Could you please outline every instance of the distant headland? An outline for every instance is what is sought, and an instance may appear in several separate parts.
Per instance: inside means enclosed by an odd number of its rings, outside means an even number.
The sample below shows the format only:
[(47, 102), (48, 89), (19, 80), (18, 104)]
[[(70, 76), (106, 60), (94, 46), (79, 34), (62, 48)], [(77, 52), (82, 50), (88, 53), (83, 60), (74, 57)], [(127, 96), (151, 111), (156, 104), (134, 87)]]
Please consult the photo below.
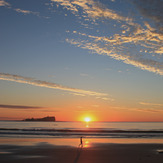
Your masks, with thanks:
[(24, 121), (37, 121), (50, 122), (54, 122), (55, 121), (55, 117), (53, 115), (52, 117), (46, 116), (48, 117), (38, 118), (30, 118), (22, 120)]

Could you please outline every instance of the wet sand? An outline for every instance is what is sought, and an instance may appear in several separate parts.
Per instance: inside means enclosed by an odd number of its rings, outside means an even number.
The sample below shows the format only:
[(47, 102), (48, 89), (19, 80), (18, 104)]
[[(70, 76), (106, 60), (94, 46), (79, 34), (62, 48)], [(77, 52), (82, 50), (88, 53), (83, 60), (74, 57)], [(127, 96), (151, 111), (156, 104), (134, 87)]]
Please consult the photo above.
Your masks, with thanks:
[(56, 146), (52, 144), (44, 143), (41, 142), (36, 145), (25, 146), (19, 145), (5, 145), (7, 144), (0, 145), (0, 163), (56, 163), (132, 163), (163, 163), (163, 144), (110, 144), (112, 143), (107, 144), (101, 143), (97, 144), (93, 144), (88, 147), (84, 147), (62, 146)]

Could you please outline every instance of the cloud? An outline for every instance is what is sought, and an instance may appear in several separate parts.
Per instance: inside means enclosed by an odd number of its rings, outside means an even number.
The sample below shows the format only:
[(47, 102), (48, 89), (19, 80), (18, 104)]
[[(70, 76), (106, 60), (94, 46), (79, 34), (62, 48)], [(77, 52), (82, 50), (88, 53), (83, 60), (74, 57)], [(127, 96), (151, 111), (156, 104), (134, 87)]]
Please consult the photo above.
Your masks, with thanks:
[[(157, 61), (150, 59), (142, 58), (144, 57), (134, 56), (130, 55), (130, 53), (118, 53), (116, 50), (116, 48), (111, 49), (108, 44), (106, 47), (99, 44), (95, 41), (91, 42), (91, 41), (88, 42), (87, 40), (83, 41), (76, 41), (72, 39), (67, 39), (65, 40), (71, 44), (75, 45), (84, 49), (86, 49), (90, 50), (95, 53), (102, 55), (106, 55), (109, 56), (114, 59), (123, 61), (124, 63), (132, 65), (139, 68), (143, 70), (149, 70), (147, 71), (153, 72), (158, 74), (163, 75), (163, 66), (162, 62)], [(100, 41), (103, 38), (99, 38)], [(104, 39), (106, 39), (105, 37)], [(122, 49), (123, 51), (123, 48)], [(120, 50), (121, 52), (121, 49)]]
[[(28, 112), (29, 110), (31, 113), (31, 109), (33, 112), (34, 110), (38, 111), (39, 110), (41, 112), (48, 112), (46, 113), (50, 112), (48, 113), (53, 112), (53, 113), (56, 112), (60, 112), (57, 108), (57, 110), (52, 108), (46, 107), (35, 106), (31, 106), (17, 105), (8, 105), (0, 104), (0, 109), (16, 109), (17, 110), (18, 109), (23, 110)], [(2, 118), (1, 116), (0, 118)]]
[(87, 77), (89, 77), (89, 75), (84, 73), (81, 73), (80, 76)]
[(162, 110), (158, 109), (154, 108), (156, 109), (150, 108), (131, 108), (123, 107), (119, 106), (121, 107), (117, 106), (115, 107), (111, 107), (114, 109), (123, 110), (127, 110), (134, 111), (143, 112), (156, 113), (162, 112)]
[(68, 10), (70, 10), (73, 14), (78, 15), (81, 8), (83, 10), (83, 14), (81, 16), (85, 17), (88, 21), (88, 18), (96, 19), (101, 18), (116, 20), (121, 21), (131, 21), (131, 19), (123, 16), (119, 14), (118, 14), (113, 10), (106, 8), (102, 3), (92, 0), (59, 0), (51, 0), (52, 2), (56, 2)]
[(40, 112), (42, 112), (53, 113), (53, 115), (55, 111), (55, 113), (58, 112), (62, 112), (60, 110), (56, 110), (48, 109), (41, 109)]
[(0, 120), (19, 120), (19, 118), (17, 117), (4, 117), (0, 116)]
[(83, 96), (83, 97), (87, 95), (79, 93), (70, 93), (71, 95), (78, 96)]
[[(155, 1), (149, 0), (133, 0), (134, 4), (139, 10), (141, 15), (136, 15), (130, 16), (125, 16), (121, 13), (109, 8), (109, 6), (105, 6), (101, 3), (94, 0), (51, 0), (66, 9), (72, 12), (75, 16), (79, 17), (83, 17), (87, 22), (95, 25), (94, 28), (99, 34), (103, 34), (103, 36), (99, 35), (95, 35), (88, 33), (82, 33), (75, 30), (71, 33), (77, 35), (78, 33), (79, 39), (68, 38), (66, 41), (78, 47), (90, 50), (95, 53), (102, 55), (106, 55), (117, 60), (120, 60), (127, 64), (132, 65), (141, 69), (156, 73), (156, 74), (163, 75), (163, 63), (161, 59), (163, 52), (163, 23), (162, 1), (160, 0)], [(107, 34), (100, 30), (95, 24), (96, 20), (101, 21), (105, 27), (106, 25), (106, 21), (114, 20), (114, 22), (107, 24), (107, 28), (109, 29), (109, 27), (114, 28), (116, 27), (116, 32), (108, 35), (109, 30)], [(138, 21), (139, 16), (151, 18), (154, 21), (156, 25), (155, 25), (146, 19), (146, 21), (139, 19)], [(80, 24), (83, 24), (82, 19)]]
[(156, 113), (160, 112), (160, 110), (152, 109), (148, 109), (142, 108), (144, 109), (140, 108), (136, 108), (138, 109), (132, 109), (134, 110), (144, 112), (149, 112)]
[(97, 95), (96, 99), (101, 99), (107, 101), (114, 101), (115, 99), (107, 97), (98, 97)]
[(158, 106), (162, 107), (163, 105), (163, 104), (152, 103), (140, 102), (139, 103), (139, 104), (147, 106)]
[(157, 24), (162, 26), (163, 20), (163, 14), (162, 10), (163, 2), (162, 0), (154, 0), (156, 1), (150, 0), (134, 0), (134, 3), (138, 8), (142, 15), (151, 19)]
[(19, 13), (28, 14), (32, 14), (38, 16), (39, 16), (39, 12), (34, 12), (29, 10), (25, 10), (18, 8), (13, 8), (11, 4), (3, 0), (0, 0), (0, 6), (2, 6), (9, 7), (9, 8), (14, 10)]
[(81, 112), (85, 113), (88, 112), (86, 113), (95, 112), (101, 112), (101, 110), (96, 110), (90, 109), (86, 109), (82, 108), (84, 109), (76, 109), (75, 112)]
[(23, 10), (18, 8), (13, 10), (15, 10), (15, 11), (20, 13), (27, 14), (31, 14), (39, 16), (39, 13), (38, 12), (34, 12), (27, 10)]
[(80, 73), (80, 76), (83, 77), (91, 79), (95, 78), (94, 77), (86, 73)]
[[(154, 24), (152, 29), (148, 23), (147, 22), (147, 27), (150, 31), (149, 35), (148, 36), (152, 39), (154, 39), (153, 41), (159, 42), (157, 43), (161, 46), (157, 49), (157, 47), (155, 51), (157, 53), (163, 54), (163, 47), (162, 49), (163, 41), (163, 10), (162, 12), (163, 1), (161, 0), (155, 0), (157, 1), (149, 0), (133, 0), (134, 4), (135, 4), (142, 15), (143, 16), (147, 18), (150, 18), (146, 20), (150, 23), (150, 20), (154, 21), (150, 24), (154, 23), (155, 25), (154, 27)], [(156, 37), (157, 40), (155, 40)]]
[(0, 104), (0, 108), (4, 108), (13, 109), (42, 109), (43, 107), (32, 106), (28, 106), (14, 105), (6, 105)]
[(17, 75), (2, 73), (0, 73), (0, 80), (12, 81), (14, 82), (28, 84), (36, 86), (49, 88), (56, 89), (60, 90), (67, 91), (78, 94), (83, 95), (95, 96), (99, 98), (107, 98), (108, 94), (102, 93), (91, 91), (81, 89), (73, 88), (68, 87), (64, 86), (54, 83), (45, 81), (37, 80), (33, 78), (30, 78)]
[(0, 6), (8, 6), (6, 7), (10, 6), (10, 4), (4, 0), (0, 0)]

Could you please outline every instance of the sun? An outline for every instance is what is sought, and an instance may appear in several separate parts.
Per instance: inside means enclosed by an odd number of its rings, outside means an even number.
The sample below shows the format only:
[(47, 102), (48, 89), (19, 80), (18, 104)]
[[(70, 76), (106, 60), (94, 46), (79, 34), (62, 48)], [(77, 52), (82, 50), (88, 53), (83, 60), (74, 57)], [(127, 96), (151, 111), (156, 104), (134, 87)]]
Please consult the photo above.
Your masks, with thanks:
[(84, 120), (86, 122), (90, 122), (91, 120), (91, 118), (89, 117), (85, 117)]

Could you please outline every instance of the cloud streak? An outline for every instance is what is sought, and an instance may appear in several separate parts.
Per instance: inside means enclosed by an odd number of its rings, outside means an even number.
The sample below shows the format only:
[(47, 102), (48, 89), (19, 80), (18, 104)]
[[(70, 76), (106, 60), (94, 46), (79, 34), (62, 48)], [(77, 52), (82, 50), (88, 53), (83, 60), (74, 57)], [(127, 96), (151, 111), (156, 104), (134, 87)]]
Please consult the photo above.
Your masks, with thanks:
[(0, 0), (0, 6), (2, 6), (10, 8), (19, 13), (22, 13), (26, 15), (27, 14), (32, 14), (38, 16), (39, 16), (39, 13), (38, 12), (34, 12), (29, 10), (25, 10), (18, 8), (13, 8), (12, 5), (4, 0)]
[(6, 105), (0, 104), (0, 108), (4, 108), (13, 109), (42, 109), (43, 107), (32, 106), (28, 106), (14, 105)]
[(84, 49), (87, 49), (93, 52), (101, 55), (105, 55), (109, 56), (114, 59), (123, 61), (124, 63), (132, 65), (139, 68), (143, 70), (147, 70), (151, 72), (157, 73), (158, 74), (163, 75), (163, 69), (162, 71), (163, 66), (161, 62), (150, 59), (141, 58), (141, 57), (132, 56), (129, 54), (117, 53), (115, 48), (114, 50), (114, 48), (110, 50), (109, 45), (104, 47), (96, 42), (89, 42), (85, 40), (86, 41), (76, 41), (72, 39), (67, 39), (65, 40), (71, 44), (75, 45)]
[(54, 112), (52, 113), (57, 112), (61, 112), (58, 110), (54, 110), (53, 108), (45, 107), (35, 106), (31, 106), (17, 105), (8, 105), (0, 104), (0, 109), (17, 109), (15, 110), (19, 109), (17, 110), (21, 109), (19, 110), (29, 111), (34, 110), (38, 110), (42, 112)]
[[(161, 112), (161, 110), (159, 110), (158, 109), (156, 110), (156, 109), (146, 109), (144, 108), (143, 110), (142, 108), (137, 108), (137, 109), (135, 109), (136, 111), (141, 111), (141, 112), (151, 112), (151, 113), (158, 113), (158, 112)], [(134, 109), (133, 110), (134, 110)]]
[(83, 95), (96, 96), (97, 98), (101, 98), (101, 99), (106, 98), (110, 99), (106, 96), (108, 96), (108, 94), (102, 93), (91, 91), (84, 90), (82, 89), (72, 88), (64, 86), (54, 83), (45, 81), (37, 80), (33, 78), (30, 78), (17, 75), (2, 73), (0, 73), (0, 80), (11, 81), (19, 83), (27, 84), (36, 86), (49, 88), (56, 89), (60, 90), (67, 91), (78, 94)]
[(119, 107), (113, 107), (114, 109), (123, 110), (128, 110), (132, 111), (145, 112), (153, 113), (157, 113), (161, 112), (161, 114), (163, 110), (154, 108), (155, 109), (151, 108), (133, 108), (121, 107), (117, 106)]
[(102, 18), (115, 20), (124, 21), (129, 21), (132, 19), (123, 16), (119, 14), (118, 14), (113, 10), (106, 8), (102, 3), (92, 0), (60, 0), (51, 0), (52, 2), (56, 2), (64, 8), (71, 11), (74, 14), (78, 15), (81, 8), (83, 11), (83, 15), (81, 15), (81, 16), (94, 19)]
[(39, 13), (37, 12), (33, 12), (29, 10), (23, 10), (19, 8), (15, 9), (13, 9), (17, 12), (22, 13), (26, 15), (27, 14), (31, 14), (39, 16)]
[(10, 4), (4, 0), (0, 0), (0, 6), (10, 6)]
[(163, 104), (153, 103), (140, 102), (139, 103), (139, 104), (147, 106), (154, 106), (163, 107)]

